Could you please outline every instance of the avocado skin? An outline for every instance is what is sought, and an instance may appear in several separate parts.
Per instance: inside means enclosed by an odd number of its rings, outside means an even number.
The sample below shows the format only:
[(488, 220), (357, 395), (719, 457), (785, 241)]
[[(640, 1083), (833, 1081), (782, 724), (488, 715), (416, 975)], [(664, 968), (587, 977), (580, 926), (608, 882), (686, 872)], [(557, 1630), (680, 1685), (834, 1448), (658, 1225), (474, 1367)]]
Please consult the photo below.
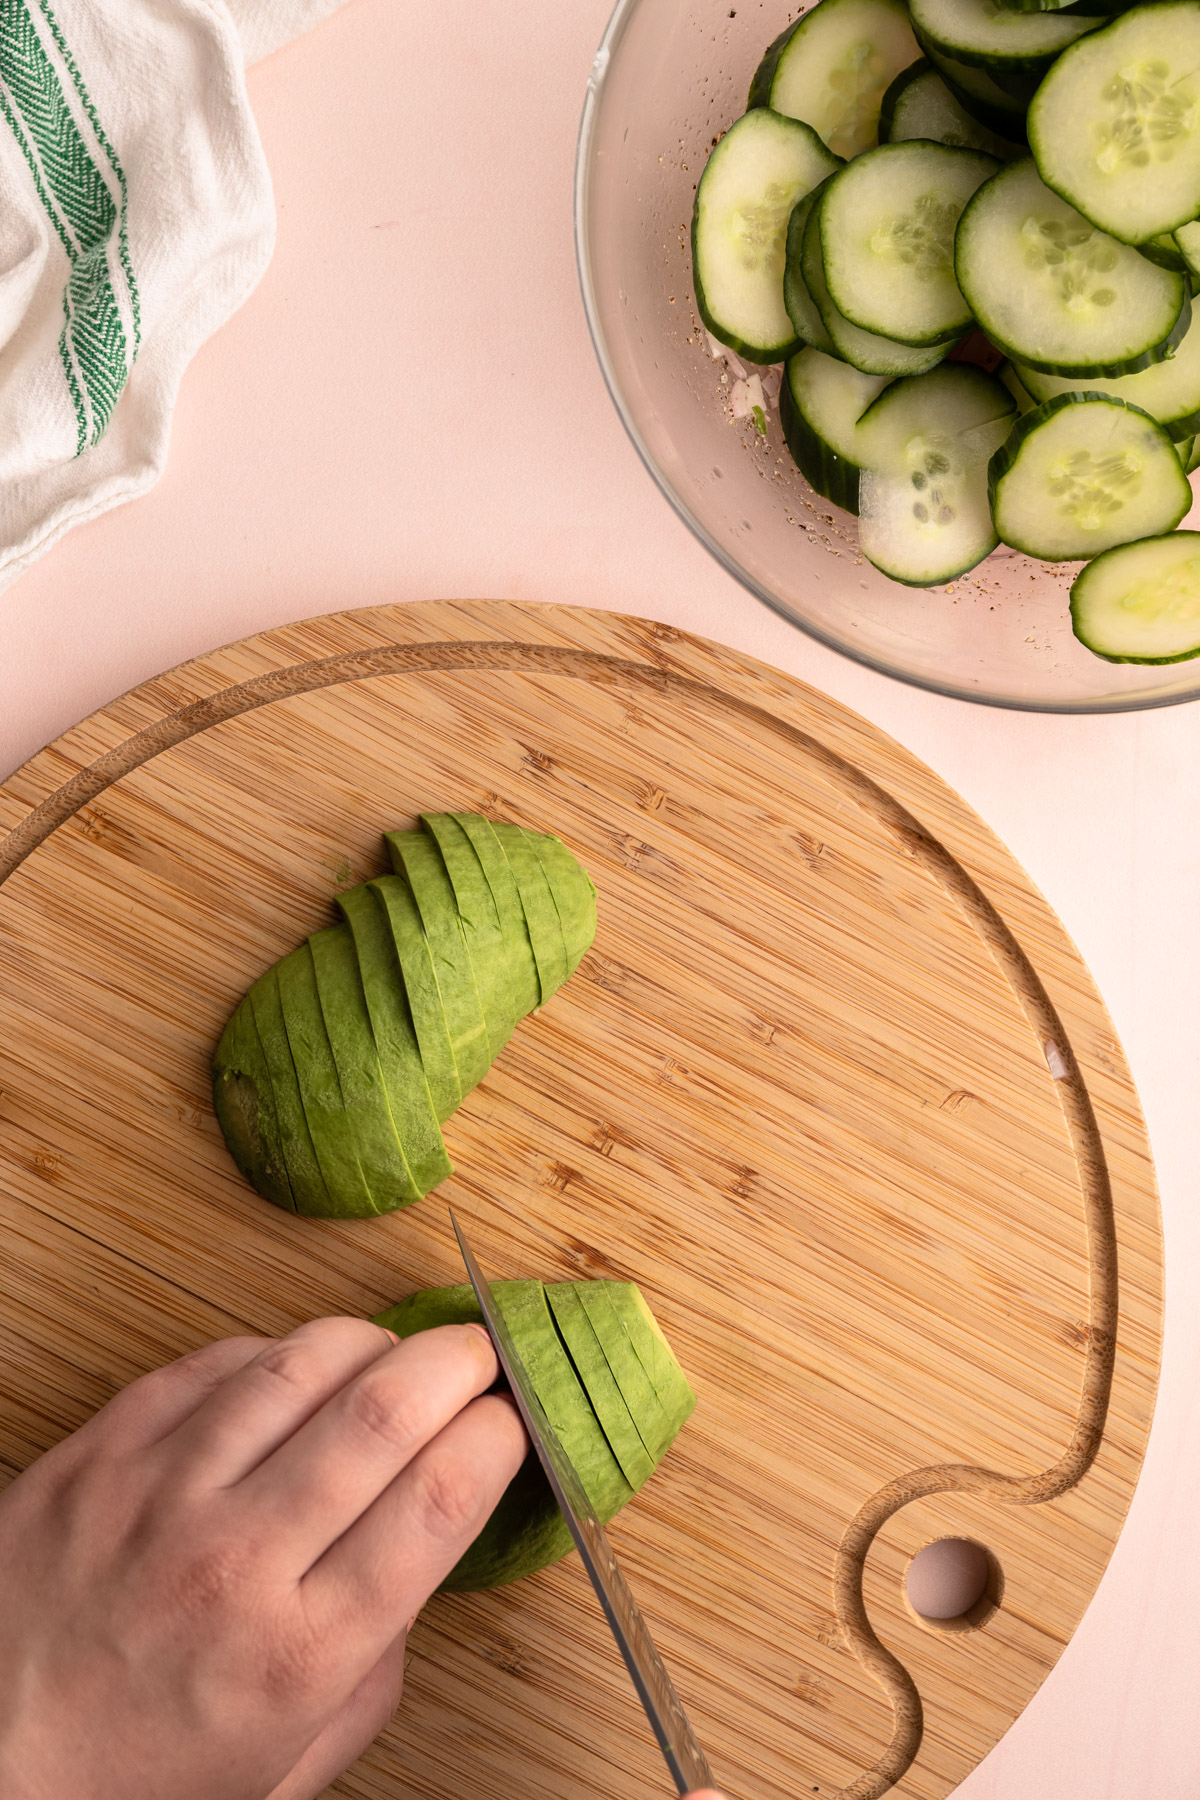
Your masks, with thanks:
[[(564, 1295), (601, 1283), (494, 1282), (491, 1290), (538, 1397), (571, 1460), (602, 1523), (607, 1523), (645, 1482), (674, 1439), (679, 1426), (665, 1434), (658, 1456), (643, 1455), (640, 1479), (631, 1480), (614, 1453), (596, 1410), (592, 1389), (587, 1389), (554, 1320)], [(504, 1585), (541, 1570), (569, 1554), (574, 1542), (532, 1448), (481, 1532), (441, 1586), (444, 1591), (464, 1591)], [(375, 1316), (375, 1322), (406, 1338), (439, 1325), (483, 1322), (471, 1286), (460, 1286), (420, 1291)]]
[(233, 1158), (242, 1174), (264, 1195), (285, 1210), (296, 1210), (281, 1143), (270, 1076), (247, 995), (227, 1023), (219, 1046), (213, 1082), (214, 1108)]

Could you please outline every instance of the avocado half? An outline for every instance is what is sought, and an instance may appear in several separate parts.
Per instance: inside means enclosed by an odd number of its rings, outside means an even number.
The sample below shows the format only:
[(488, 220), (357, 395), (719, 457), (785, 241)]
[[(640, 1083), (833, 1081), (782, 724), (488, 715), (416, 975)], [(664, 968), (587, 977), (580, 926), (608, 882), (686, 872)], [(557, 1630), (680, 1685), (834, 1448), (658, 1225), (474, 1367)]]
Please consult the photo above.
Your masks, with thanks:
[(595, 936), (596, 894), (587, 873), (560, 839), (474, 814), (422, 814), (421, 829), (385, 834), (393, 871), (337, 896), (342, 922), (319, 931), (260, 977), (238, 1005), (223, 1032), (214, 1057), (214, 1103), (225, 1140), (239, 1169), (265, 1199), (296, 1213), (320, 1216), (371, 1216), (412, 1204), (452, 1172), (440, 1127), (489, 1068), (521, 1019), (545, 1002), (574, 971)]
[[(602, 1523), (607, 1523), (649, 1478), (695, 1406), (695, 1395), (635, 1284), (613, 1281), (546, 1283), (525, 1280), (492, 1283), (492, 1291), (543, 1408), (566, 1450)], [(573, 1539), (532, 1449), (481, 1533), (441, 1586), (447, 1591), (462, 1591), (504, 1585), (549, 1566), (571, 1551)], [(471, 1287), (465, 1285), (418, 1292), (374, 1318), (402, 1338), (443, 1324), (483, 1322)], [(638, 1339), (646, 1346), (645, 1359), (637, 1349)]]

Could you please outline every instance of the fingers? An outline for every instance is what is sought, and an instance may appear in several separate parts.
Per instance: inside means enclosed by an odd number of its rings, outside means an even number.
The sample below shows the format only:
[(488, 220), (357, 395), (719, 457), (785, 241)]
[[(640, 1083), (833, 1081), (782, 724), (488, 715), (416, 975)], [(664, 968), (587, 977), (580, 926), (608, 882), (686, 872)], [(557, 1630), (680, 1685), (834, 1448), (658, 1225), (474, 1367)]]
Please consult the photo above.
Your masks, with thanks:
[(301, 1596), (311, 1629), (319, 1634), (353, 1629), (366, 1635), (365, 1641), (388, 1642), (399, 1620), (412, 1619), (476, 1537), (524, 1460), (529, 1444), (517, 1410), (508, 1396), (486, 1395), (471, 1402), (410, 1463), (348, 1531), (325, 1554), (301, 1582)]
[(80, 1428), (40, 1458), (25, 1475), (26, 1486), (67, 1477), (96, 1454), (122, 1456), (152, 1444), (176, 1428), (199, 1407), (216, 1387), (257, 1355), (273, 1340), (253, 1337), (235, 1337), (218, 1340), (130, 1382)]
[(315, 1800), (350, 1766), (382, 1730), (398, 1706), (403, 1682), (406, 1632), (400, 1633), (301, 1757), (286, 1779), (269, 1794), (266, 1800)]
[(297, 1580), (368, 1508), (406, 1466), (457, 1414), (494, 1382), (498, 1368), (490, 1340), (479, 1326), (455, 1325), (425, 1331), (399, 1344), (332, 1395), (323, 1407), (239, 1483), (235, 1494), (248, 1530), (256, 1537), (269, 1528), (273, 1560)]
[(161, 1443), (165, 1454), (202, 1472), (205, 1483), (212, 1489), (231, 1487), (269, 1456), (340, 1390), (392, 1348), (394, 1336), (365, 1320), (331, 1316), (304, 1324), (284, 1338), (266, 1342), (257, 1355), (212, 1391), (205, 1401)]

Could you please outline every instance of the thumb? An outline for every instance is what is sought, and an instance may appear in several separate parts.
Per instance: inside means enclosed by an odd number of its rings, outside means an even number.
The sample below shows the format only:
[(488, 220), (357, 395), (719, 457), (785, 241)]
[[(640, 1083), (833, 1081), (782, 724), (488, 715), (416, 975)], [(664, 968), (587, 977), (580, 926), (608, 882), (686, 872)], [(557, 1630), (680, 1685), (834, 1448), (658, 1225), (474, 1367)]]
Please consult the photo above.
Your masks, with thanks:
[(697, 1791), (686, 1797), (686, 1800), (727, 1800), (727, 1797), (715, 1790), (704, 1790)]

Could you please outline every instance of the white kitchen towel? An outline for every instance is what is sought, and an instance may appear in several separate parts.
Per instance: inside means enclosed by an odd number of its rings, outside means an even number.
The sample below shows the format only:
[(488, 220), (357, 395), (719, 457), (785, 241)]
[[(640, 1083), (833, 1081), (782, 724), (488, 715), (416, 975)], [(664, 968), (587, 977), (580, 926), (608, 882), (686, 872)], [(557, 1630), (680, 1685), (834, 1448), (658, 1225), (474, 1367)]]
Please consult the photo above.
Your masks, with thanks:
[(195, 351), (248, 297), (269, 263), (276, 229), (271, 182), (244, 87), (243, 66), (334, 11), (339, 0), (32, 0), (0, 0), (0, 588), (7, 584), (68, 529), (148, 489), (163, 471), (179, 380)]

